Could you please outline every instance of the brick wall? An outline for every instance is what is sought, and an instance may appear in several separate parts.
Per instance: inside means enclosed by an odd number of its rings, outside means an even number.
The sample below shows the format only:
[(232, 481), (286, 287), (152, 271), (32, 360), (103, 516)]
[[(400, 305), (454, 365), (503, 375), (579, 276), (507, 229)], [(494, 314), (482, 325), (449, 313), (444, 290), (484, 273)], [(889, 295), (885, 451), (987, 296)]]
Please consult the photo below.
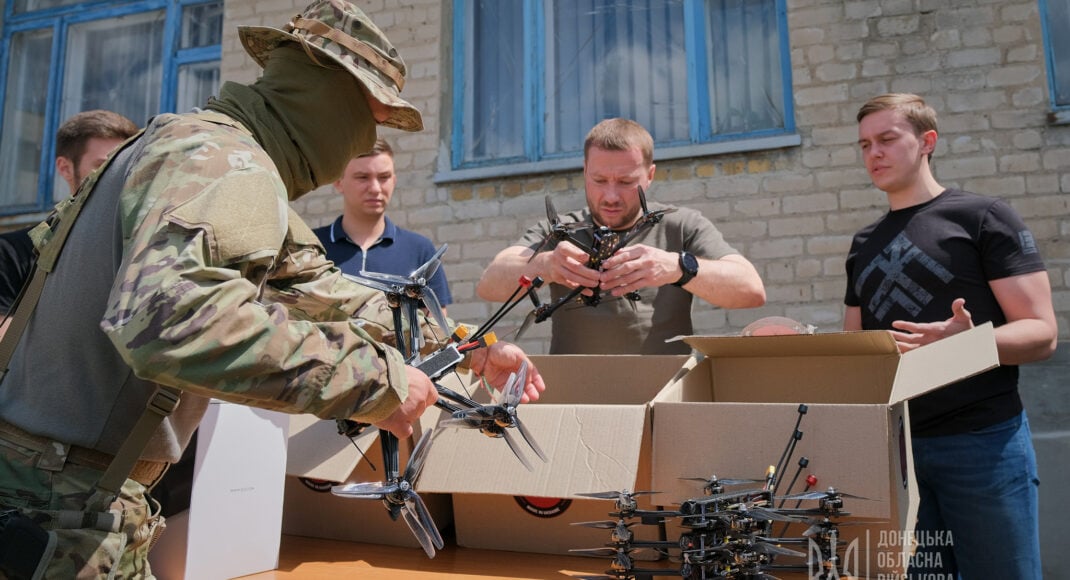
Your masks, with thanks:
[[(703, 211), (758, 268), (767, 284), (768, 305), (756, 310), (725, 311), (698, 304), (695, 315), (699, 333), (729, 333), (764, 315), (784, 315), (834, 331), (842, 325), (843, 261), (852, 233), (884, 212), (884, 195), (871, 186), (860, 160), (854, 114), (867, 97), (890, 90), (922, 93), (940, 113), (941, 140), (933, 164), (940, 183), (1007, 198), (1035, 232), (1050, 269), (1060, 325), (1065, 338), (1070, 306), (1070, 243), (1064, 241), (1070, 229), (1070, 127), (1047, 124), (1048, 96), (1037, 0), (1012, 1), (874, 0), (862, 1), (788, 0), (796, 120), (803, 145), (795, 148), (660, 162), (652, 195), (662, 201), (692, 206)], [(400, 49), (410, 71), (404, 95), (424, 112), (426, 131), (417, 135), (385, 130), (398, 152), (399, 185), (391, 215), (395, 221), (450, 246), (445, 264), (455, 302), (449, 311), (460, 320), (478, 321), (492, 308), (475, 297), (473, 290), (484, 265), (542, 215), (542, 197), (552, 193), (560, 209), (582, 207), (582, 179), (578, 171), (435, 186), (432, 177), (448, 139), (441, 111), (448, 110), (449, 38), (450, 4), (432, 0), (404, 0), (386, 5), (381, 1), (361, 4)], [(278, 25), (300, 10), (302, 2), (230, 0), (227, 4), (227, 31), (237, 24)], [(341, 210), (340, 199), (326, 189), (296, 202), (297, 210), (314, 225), (326, 223)], [(230, 33), (224, 44), (223, 78), (249, 81), (257, 70)], [(544, 348), (547, 328), (536, 328), (526, 346), (537, 351)], [(517, 325), (522, 312), (509, 321)]]
[[(696, 207), (716, 223), (734, 245), (756, 264), (768, 288), (768, 305), (756, 310), (726, 311), (699, 305), (694, 316), (699, 333), (731, 333), (763, 315), (785, 315), (832, 332), (842, 327), (843, 261), (853, 231), (877, 218), (885, 209), (884, 195), (872, 187), (861, 163), (854, 117), (859, 105), (872, 96), (889, 90), (922, 93), (940, 114), (941, 139), (933, 163), (940, 183), (1007, 198), (1033, 229), (1048, 265), (1062, 339), (1070, 336), (1070, 125), (1049, 125), (1045, 62), (1037, 0), (788, 0), (794, 100), (801, 147), (660, 162), (652, 195), (659, 200)], [(474, 287), (485, 264), (543, 214), (543, 195), (552, 194), (559, 210), (582, 207), (582, 179), (578, 171), (435, 186), (431, 179), (449, 142), (442, 111), (449, 111), (450, 2), (430, 0), (360, 2), (398, 47), (411, 71), (404, 95), (424, 112), (426, 131), (417, 135), (386, 131), (398, 152), (399, 187), (390, 216), (398, 222), (450, 246), (445, 266), (456, 303), (448, 309), (459, 320), (478, 322), (492, 310), (474, 296)], [(281, 24), (304, 4), (287, 0), (228, 0), (226, 30), (237, 24)], [(1052, 449), (1065, 449), (1070, 438), (1060, 428), (1070, 416), (1066, 398), (1025, 387), (1028, 406), (1054, 405), (1043, 414), (1041, 439)], [(325, 224), (341, 210), (336, 194), (323, 190), (296, 202), (297, 209), (313, 225)], [(223, 77), (251, 81), (256, 71), (231, 32), (226, 35)], [(1025, 375), (1045, 384), (1065, 384), (1066, 348), (1050, 363), (1031, 365)], [(1045, 549), (1046, 571), (1064, 570), (1066, 558), (1053, 544)], [(548, 327), (539, 324), (524, 345), (536, 353), (545, 348)], [(1057, 505), (1070, 505), (1069, 494), (1043, 487)], [(1041, 524), (1055, 538), (1058, 517)], [(1059, 465), (1055, 455), (1041, 465)], [(521, 312), (505, 324), (519, 324)]]

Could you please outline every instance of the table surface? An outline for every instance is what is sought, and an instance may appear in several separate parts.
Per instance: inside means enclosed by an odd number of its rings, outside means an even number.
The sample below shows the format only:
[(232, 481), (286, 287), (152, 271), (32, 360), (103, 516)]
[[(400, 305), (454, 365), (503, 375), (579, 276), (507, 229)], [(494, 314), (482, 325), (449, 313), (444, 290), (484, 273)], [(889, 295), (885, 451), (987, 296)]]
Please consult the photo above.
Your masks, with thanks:
[[(462, 548), (450, 542), (431, 560), (420, 549), (283, 535), (278, 568), (272, 571), (245, 576), (241, 580), (335, 580), (339, 578), (359, 578), (363, 580), (540, 580), (564, 579), (603, 574), (609, 563), (608, 559)], [(805, 579), (808, 575), (777, 570), (775, 576), (783, 580)], [(669, 562), (644, 562), (643, 565), (678, 566)], [(671, 574), (654, 578), (672, 578)]]
[(551, 555), (461, 548), (449, 543), (431, 560), (420, 549), (358, 543), (283, 535), (278, 568), (273, 571), (244, 576), (242, 580), (321, 580), (355, 577), (363, 580), (442, 579), (459, 580), (518, 579), (548, 579), (600, 574), (608, 567), (608, 560), (575, 556)]

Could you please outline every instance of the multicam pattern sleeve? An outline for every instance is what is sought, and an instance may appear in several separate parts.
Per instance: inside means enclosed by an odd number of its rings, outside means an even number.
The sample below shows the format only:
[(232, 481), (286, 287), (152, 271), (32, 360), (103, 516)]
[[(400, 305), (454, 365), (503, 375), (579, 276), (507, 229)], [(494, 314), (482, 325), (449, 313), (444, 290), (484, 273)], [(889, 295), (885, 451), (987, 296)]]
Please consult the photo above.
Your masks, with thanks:
[[(242, 128), (212, 123), (194, 116), (160, 115), (147, 128), (145, 150), (132, 167), (118, 207), (124, 242), (119, 271), (101, 327), (138, 377), (228, 401), (277, 410), (375, 422), (389, 415), (408, 392), (401, 354), (377, 341), (345, 313), (356, 312), (372, 298), (351, 284), (343, 291), (333, 287), (330, 278), (320, 280), (324, 264), (298, 255), (289, 224), (286, 191), (269, 157)], [(319, 288), (315, 294), (322, 307), (312, 308), (309, 300), (294, 300), (306, 288)]]

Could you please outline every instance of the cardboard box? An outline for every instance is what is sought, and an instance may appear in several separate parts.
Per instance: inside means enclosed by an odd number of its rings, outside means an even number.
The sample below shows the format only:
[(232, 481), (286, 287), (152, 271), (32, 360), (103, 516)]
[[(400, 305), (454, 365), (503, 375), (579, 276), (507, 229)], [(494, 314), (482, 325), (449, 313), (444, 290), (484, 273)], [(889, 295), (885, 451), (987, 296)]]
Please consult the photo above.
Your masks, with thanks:
[[(337, 496), (330, 493), (331, 486), (340, 483), (373, 482), (384, 480), (384, 467), (378, 429), (369, 428), (353, 441), (337, 432), (336, 422), (321, 420), (311, 415), (297, 415), (291, 422), (282, 532), (286, 534), (368, 543), (420, 548), (419, 543), (403, 520), (392, 521), (381, 501), (356, 499)], [(421, 493), (422, 498), (440, 531), (453, 521), (449, 494)], [(399, 466), (403, 473), (413, 446), (412, 438), (399, 441)], [(438, 412), (429, 412), (420, 424), (432, 425), (438, 418)]]
[[(683, 340), (705, 356), (694, 358), (686, 375), (666, 388), (653, 402), (653, 489), (663, 492), (660, 497), (673, 503), (702, 495), (702, 484), (681, 477), (762, 478), (768, 466), (777, 464), (794, 430), (800, 402), (809, 406), (798, 429), (804, 433), (783, 472), (780, 496), (802, 491), (802, 483), (787, 489), (801, 456), (810, 459), (799, 480), (812, 473), (818, 477), (817, 491), (831, 487), (869, 500), (845, 499), (845, 509), (854, 516), (887, 520), (882, 529), (903, 533), (912, 532), (917, 510), (917, 492), (913, 472), (907, 400), (998, 365), (993, 328), (987, 324), (901, 355), (890, 332), (872, 331), (807, 335), (735, 337), (689, 337)], [(845, 542), (867, 530), (843, 528)], [(901, 561), (900, 554), (884, 554), (883, 562)], [(801, 507), (817, 507), (812, 500)], [(904, 546), (890, 546), (893, 553)]]
[(275, 569), (278, 561), (288, 426), (289, 417), (284, 414), (212, 400), (198, 429), (194, 474), (189, 509), (167, 519), (167, 529), (149, 555), (153, 574), (162, 580), (181, 579), (211, 580), (236, 577)]
[[(569, 525), (573, 522), (606, 520), (614, 502), (580, 497), (579, 493), (649, 489), (650, 475), (650, 441), (649, 402), (688, 362), (687, 356), (608, 356), (552, 355), (531, 357), (546, 382), (547, 389), (538, 402), (521, 406), (517, 415), (549, 459), (543, 464), (514, 429), (512, 433), (535, 469), (527, 471), (505, 442), (469, 429), (439, 429), (417, 488), (422, 492), (453, 493), (454, 518), (457, 541), (460, 546), (546, 553), (568, 553), (569, 549), (599, 547), (609, 538), (609, 530)], [(644, 539), (656, 539), (657, 528), (644, 526), (635, 532)], [(640, 496), (640, 505), (649, 505), (645, 496)]]

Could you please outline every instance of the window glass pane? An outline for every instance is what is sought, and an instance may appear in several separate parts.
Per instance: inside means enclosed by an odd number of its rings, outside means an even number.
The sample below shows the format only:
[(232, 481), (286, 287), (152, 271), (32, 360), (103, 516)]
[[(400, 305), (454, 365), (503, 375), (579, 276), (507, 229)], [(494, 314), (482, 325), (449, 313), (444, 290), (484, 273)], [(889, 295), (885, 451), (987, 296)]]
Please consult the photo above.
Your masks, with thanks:
[(19, 13), (73, 5), (86, 0), (16, 0), (14, 3), (14, 12)]
[(784, 127), (783, 92), (775, 0), (707, 0), (707, 25), (710, 109), (712, 132), (717, 135), (747, 132)]
[(580, 152), (587, 131), (600, 120), (611, 117), (626, 117), (643, 124), (659, 142), (684, 140), (689, 138), (686, 62), (682, 0), (636, 0), (622, 3), (618, 0), (563, 0), (546, 4), (546, 44), (548, 53), (546, 61), (546, 154)]
[[(86, 22), (73, 25), (68, 30), (63, 88), (60, 106), (60, 122), (81, 111), (93, 109), (108, 109), (119, 113), (142, 125), (159, 110), (160, 89), (162, 80), (162, 51), (164, 27), (164, 11), (153, 11), (116, 18)], [(67, 194), (66, 184), (58, 183), (54, 189), (55, 197), (60, 198)]]
[(464, 161), (490, 160), (517, 157), (524, 154), (523, 117), (524, 45), (523, 0), (475, 0), (467, 4), (465, 50), (464, 66), (465, 74), (462, 101), (463, 113), (462, 144)]
[(209, 96), (217, 95), (220, 81), (219, 61), (196, 63), (181, 66), (178, 70), (178, 93), (176, 99), (176, 111), (185, 113), (195, 107), (203, 107), (207, 102)]
[(1054, 79), (1055, 106), (1070, 106), (1070, 0), (1047, 0), (1049, 40), (1051, 47), (1052, 68)]
[(68, 33), (61, 115), (63, 119), (83, 110), (102, 108), (118, 112), (141, 124), (158, 111), (164, 26), (164, 11), (153, 11), (118, 18), (94, 21), (72, 25)]
[(179, 48), (183, 49), (217, 45), (221, 44), (221, 40), (223, 16), (223, 6), (222, 2), (186, 6), (182, 12), (182, 27)]
[(0, 142), (0, 205), (7, 206), (29, 204), (35, 204), (38, 196), (38, 179), (43, 147), (50, 58), (52, 41), (52, 28), (16, 33), (11, 38), (10, 59), (6, 86), (2, 138)]

